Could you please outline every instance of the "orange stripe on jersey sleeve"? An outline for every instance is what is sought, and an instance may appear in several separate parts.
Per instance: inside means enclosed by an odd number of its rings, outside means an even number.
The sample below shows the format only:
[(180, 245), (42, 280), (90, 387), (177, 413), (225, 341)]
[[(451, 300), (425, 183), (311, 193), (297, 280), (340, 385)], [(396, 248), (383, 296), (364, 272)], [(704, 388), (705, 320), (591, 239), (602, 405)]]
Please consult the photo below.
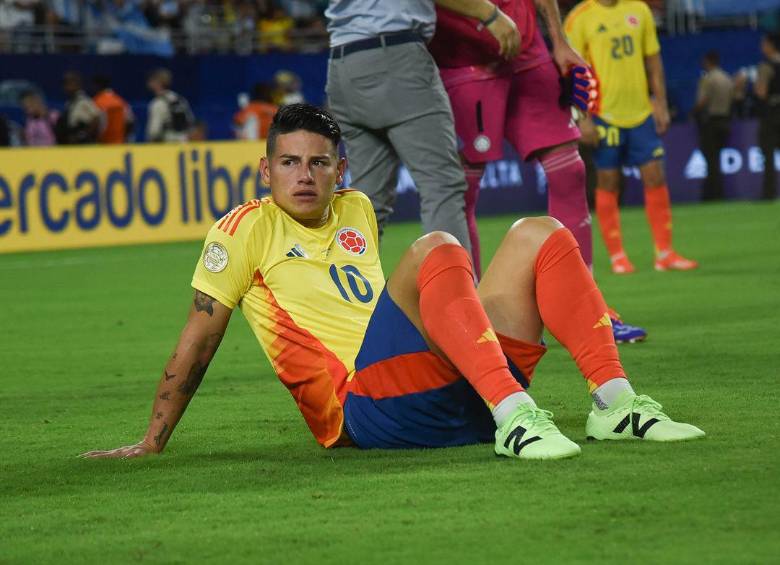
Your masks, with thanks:
[(573, 8), (566, 18), (565, 31), (569, 32), (571, 28), (575, 19), (580, 16), (585, 12), (591, 9), (594, 5), (592, 1), (585, 0)]
[(266, 344), (268, 354), (280, 380), (290, 391), (315, 438), (323, 446), (330, 447), (338, 442), (343, 433), (343, 403), (346, 395), (347, 369), (340, 359), (307, 330), (297, 325), (288, 312), (281, 307), (259, 271), (255, 271), (255, 283), (264, 293), (266, 302), (269, 306), (272, 325), (271, 331), (274, 336), (270, 344)]
[(258, 208), (262, 205), (262, 202), (258, 200), (252, 200), (239, 209), (234, 216), (234, 219), (231, 219), (225, 227), (224, 231), (232, 236), (235, 232), (242, 219), (251, 211)]
[(224, 225), (232, 218), (235, 213), (239, 208), (240, 207), (236, 207), (223, 217), (222, 219), (217, 226), (217, 229), (221, 230), (223, 226)]

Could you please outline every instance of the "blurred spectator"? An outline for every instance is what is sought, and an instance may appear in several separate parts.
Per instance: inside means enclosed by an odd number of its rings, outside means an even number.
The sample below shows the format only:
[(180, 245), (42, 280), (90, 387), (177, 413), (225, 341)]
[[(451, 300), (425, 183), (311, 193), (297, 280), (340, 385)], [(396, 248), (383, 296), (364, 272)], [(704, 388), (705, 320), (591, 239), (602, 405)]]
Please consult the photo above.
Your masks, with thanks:
[(0, 147), (7, 147), (11, 145), (11, 141), (10, 128), (8, 121), (4, 116), (0, 115)]
[(81, 144), (96, 143), (101, 129), (103, 114), (82, 89), (82, 83), (80, 74), (70, 70), (63, 75), (63, 90), (67, 98), (64, 110), (57, 123), (56, 131), (58, 144)]
[(278, 105), (283, 105), (306, 102), (301, 90), (302, 86), (302, 82), (299, 76), (294, 72), (287, 70), (281, 70), (276, 72), (273, 78), (276, 91), (275, 95), (275, 99)]
[(171, 29), (181, 29), (184, 14), (188, 8), (188, 2), (184, 2), (173, 0), (147, 0), (145, 3), (144, 14), (150, 25), (154, 27), (165, 27)]
[(189, 141), (197, 142), (208, 141), (208, 124), (203, 120), (196, 120), (190, 130), (189, 135)]
[(762, 198), (768, 200), (775, 199), (777, 194), (775, 161), (774, 152), (780, 145), (780, 34), (767, 34), (762, 38), (761, 49), (766, 59), (759, 65), (755, 89), (756, 96), (762, 103), (759, 119), (759, 142), (764, 158), (764, 173), (762, 191)]
[(46, 22), (51, 25), (77, 27), (81, 25), (82, 21), (82, 3), (77, 0), (49, 0), (46, 12)]
[(233, 116), (234, 128), (237, 139), (251, 140), (266, 139), (274, 115), (279, 108), (272, 102), (272, 90), (269, 84), (259, 83), (253, 86), (251, 101)]
[(292, 49), (292, 45), (290, 37), (290, 33), (293, 29), (295, 24), (294, 20), (285, 13), (281, 8), (271, 5), (267, 12), (263, 14), (257, 25), (257, 29), (260, 35), (260, 43), (264, 50), (271, 49), (275, 49), (283, 51), (288, 51)]
[(100, 142), (106, 144), (120, 144), (126, 142), (133, 130), (134, 118), (132, 110), (127, 102), (110, 88), (110, 78), (104, 75), (97, 75), (92, 79), (96, 92), (93, 99), (96, 106), (105, 114), (105, 126), (99, 137)]
[(77, 50), (78, 38), (83, 20), (83, 8), (82, 3), (76, 0), (49, 0), (45, 15), (45, 24), (54, 29), (56, 33), (46, 33), (45, 38), (47, 50), (51, 52), (56, 52), (61, 50), (72, 51)]
[(234, 49), (239, 54), (249, 54), (253, 52), (254, 46), (257, 12), (257, 6), (251, 2), (243, 1), (238, 4), (232, 24), (232, 29), (234, 40)]
[(171, 90), (172, 80), (171, 72), (167, 69), (159, 68), (150, 73), (147, 80), (147, 87), (154, 94), (154, 98), (149, 105), (146, 135), (146, 140), (150, 142), (178, 142), (187, 141), (189, 131), (195, 122), (189, 103), (185, 98)]
[(719, 52), (711, 51), (704, 55), (702, 62), (704, 73), (699, 82), (696, 101), (694, 108), (699, 129), (700, 146), (707, 163), (707, 176), (702, 185), (702, 200), (719, 200), (723, 198), (723, 181), (720, 163), (720, 154), (727, 142), (730, 132), (731, 111), (734, 94), (734, 85), (732, 79), (720, 66)]
[(56, 136), (55, 134), (59, 113), (48, 109), (41, 95), (33, 91), (27, 91), (21, 95), (21, 101), (26, 117), (23, 133), (23, 140), (25, 145), (32, 146), (50, 146), (56, 144)]
[(0, 51), (7, 51), (11, 50), (25, 52), (31, 45), (30, 29), (37, 23), (42, 23), (42, 19), (44, 6), (41, 0), (0, 0)]

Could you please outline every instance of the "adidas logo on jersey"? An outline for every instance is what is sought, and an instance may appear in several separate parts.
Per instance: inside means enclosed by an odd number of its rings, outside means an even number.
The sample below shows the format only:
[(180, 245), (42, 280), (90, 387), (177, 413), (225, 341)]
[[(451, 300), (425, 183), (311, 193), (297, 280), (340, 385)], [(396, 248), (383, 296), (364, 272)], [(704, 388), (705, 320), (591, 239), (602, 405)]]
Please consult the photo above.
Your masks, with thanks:
[(608, 31), (607, 27), (603, 24), (600, 24), (598, 28), (597, 29), (597, 33), (604, 33)]
[(308, 256), (301, 246), (296, 243), (286, 254), (287, 257), (297, 257), (308, 258)]

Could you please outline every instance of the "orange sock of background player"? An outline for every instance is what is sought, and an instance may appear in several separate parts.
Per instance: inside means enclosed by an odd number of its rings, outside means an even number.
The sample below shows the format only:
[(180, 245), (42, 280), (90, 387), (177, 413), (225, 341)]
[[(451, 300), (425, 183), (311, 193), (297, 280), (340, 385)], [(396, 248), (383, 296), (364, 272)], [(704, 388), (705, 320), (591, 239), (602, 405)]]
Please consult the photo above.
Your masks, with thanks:
[(474, 283), (470, 259), (465, 249), (456, 244), (445, 244), (437, 247), (429, 253), (421, 265), (417, 279), (417, 286), (420, 296), (420, 311), (424, 327), (430, 337), (483, 399), (492, 406), (496, 406), (509, 395), (524, 390), (511, 374), (495, 333), (478, 297)]
[(596, 212), (599, 222), (600, 230), (610, 257), (624, 253), (620, 221), (618, 199), (618, 193), (597, 188), (595, 193), (596, 199)]
[(666, 252), (671, 250), (672, 245), (672, 218), (669, 191), (666, 185), (662, 185), (658, 187), (645, 187), (645, 209), (655, 245), (656, 252)]
[(576, 240), (568, 230), (562, 228), (552, 233), (539, 250), (534, 267), (536, 279), (535, 285), (537, 302), (544, 325), (569, 352), (587, 381), (591, 392), (597, 387), (614, 378), (625, 378), (625, 372), (620, 362), (612, 331), (608, 309), (592, 275), (582, 260)]

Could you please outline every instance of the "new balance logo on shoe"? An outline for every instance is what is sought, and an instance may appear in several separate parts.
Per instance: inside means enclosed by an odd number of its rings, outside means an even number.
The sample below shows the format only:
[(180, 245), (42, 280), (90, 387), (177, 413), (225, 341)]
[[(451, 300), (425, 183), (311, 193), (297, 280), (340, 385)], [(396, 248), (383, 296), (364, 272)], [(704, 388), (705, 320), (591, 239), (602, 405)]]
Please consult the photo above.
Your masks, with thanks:
[(512, 448), (515, 455), (518, 456), (523, 448), (528, 445), (542, 439), (540, 436), (534, 436), (522, 442), (523, 435), (528, 431), (523, 426), (518, 426), (509, 433), (504, 444), (505, 448), (509, 449), (509, 445), (514, 441)]
[(288, 257), (303, 257), (305, 258), (309, 256), (306, 253), (300, 245), (301, 244), (295, 244), (293, 248), (285, 254)]
[(642, 439), (650, 428), (660, 420), (653, 418), (649, 419), (645, 424), (640, 427), (639, 425), (640, 419), (640, 413), (631, 413), (626, 415), (624, 419), (614, 428), (614, 433), (622, 433), (631, 421), (632, 427), (632, 434), (638, 438)]

